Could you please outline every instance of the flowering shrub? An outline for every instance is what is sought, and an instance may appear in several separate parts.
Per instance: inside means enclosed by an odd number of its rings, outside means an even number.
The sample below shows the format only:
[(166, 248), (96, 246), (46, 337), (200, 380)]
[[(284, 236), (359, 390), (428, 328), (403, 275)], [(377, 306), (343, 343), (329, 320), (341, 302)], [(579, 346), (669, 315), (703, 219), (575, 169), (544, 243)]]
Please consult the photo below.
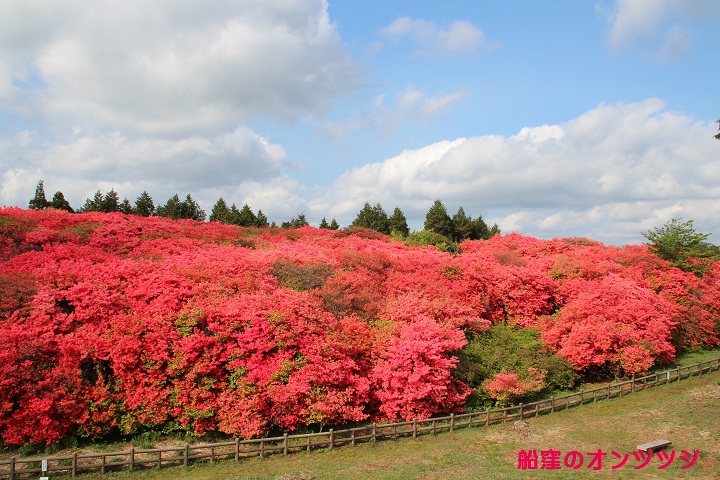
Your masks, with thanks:
[(3, 444), (53, 443), (70, 434), (94, 436), (116, 433), (132, 434), (150, 429), (179, 430), (198, 435), (215, 430), (245, 438), (265, 434), (275, 428), (319, 427), (371, 419), (420, 418), (464, 409), (474, 387), (504, 402), (560, 382), (550, 363), (507, 365), (471, 382), (474, 338), (496, 323), (540, 332), (549, 358), (557, 351), (581, 374), (593, 375), (641, 374), (654, 364), (672, 361), (677, 350), (720, 344), (720, 264), (716, 264), (701, 278), (672, 267), (640, 246), (610, 247), (585, 239), (538, 240), (516, 234), (463, 243), (455, 256), (433, 247), (413, 247), (362, 229), (335, 231), (304, 227), (292, 230), (243, 228), (231, 225), (128, 215), (5, 208), (0, 210), (0, 433)]

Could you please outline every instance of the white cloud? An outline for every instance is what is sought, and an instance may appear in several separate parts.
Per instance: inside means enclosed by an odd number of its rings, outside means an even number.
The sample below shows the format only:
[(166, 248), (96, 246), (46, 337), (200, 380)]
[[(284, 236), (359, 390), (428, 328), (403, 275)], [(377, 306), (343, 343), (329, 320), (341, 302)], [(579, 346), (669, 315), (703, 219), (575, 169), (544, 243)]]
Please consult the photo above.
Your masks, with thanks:
[[(274, 116), (292, 120), (301, 114), (326, 108), (333, 98), (354, 88), (360, 75), (359, 68), (344, 51), (334, 26), (329, 20), (325, 0), (265, 1), (261, 0), (193, 2), (123, 0), (60, 2), (28, 2), (24, 0), (6, 0), (0, 9), (0, 47), (7, 56), (12, 71), (0, 70), (0, 93), (3, 97), (25, 95), (25, 101), (41, 95), (43, 102), (37, 114), (48, 114), (60, 121), (67, 118), (88, 128), (104, 125), (112, 128), (139, 132), (186, 135), (190, 132), (228, 130), (254, 116)], [(41, 86), (25, 91), (8, 91), (8, 76), (37, 75)]]
[(415, 150), (406, 151), (392, 158), (354, 169), (339, 177), (315, 208), (328, 210), (334, 216), (351, 221), (364, 202), (380, 202), (387, 208), (399, 205), (413, 216), (417, 229), (433, 199), (441, 198), (451, 213), (461, 205), (471, 214), (499, 224), (504, 231), (515, 230), (538, 236), (585, 236), (613, 242), (641, 241), (640, 232), (668, 211), (677, 211), (719, 231), (720, 170), (716, 169), (717, 143), (712, 137), (714, 126), (706, 122), (694, 122), (688, 117), (666, 110), (661, 100), (651, 99), (639, 103), (602, 105), (564, 124), (525, 128), (512, 137), (484, 136), (440, 142)]
[(444, 29), (429, 21), (420, 19), (412, 19), (408, 17), (400, 17), (379, 32), (385, 37), (398, 38), (409, 35), (418, 46), (420, 55), (469, 54), (484, 48), (491, 48), (492, 44), (486, 40), (483, 31), (470, 22), (463, 20), (454, 21)]
[[(0, 143), (0, 164), (8, 168), (4, 182), (2, 203), (24, 205), (28, 191), (32, 190), (39, 179), (44, 179), (49, 188), (56, 184), (73, 185), (72, 192), (64, 191), (68, 199), (81, 204), (88, 191), (93, 192), (99, 188), (105, 191), (112, 188), (124, 195), (134, 195), (146, 190), (164, 195), (190, 190), (194, 192), (213, 187), (222, 188), (250, 181), (265, 181), (279, 176), (287, 155), (283, 149), (246, 128), (239, 128), (232, 132), (212, 137), (195, 136), (172, 140), (146, 138), (132, 139), (116, 132), (97, 136), (77, 134), (56, 144), (45, 145), (32, 133), (22, 132), (14, 140)], [(34, 172), (34, 176), (9, 174), (12, 163), (24, 165), (24, 169)], [(17, 196), (24, 190), (25, 196)]]
[(607, 44), (613, 50), (619, 50), (633, 44), (642, 44), (651, 51), (654, 59), (660, 61), (677, 61), (686, 58), (690, 52), (691, 36), (691, 26), (698, 22), (708, 22), (720, 20), (720, 11), (717, 0), (615, 0), (610, 7), (599, 3), (598, 9), (604, 12), (609, 24)]

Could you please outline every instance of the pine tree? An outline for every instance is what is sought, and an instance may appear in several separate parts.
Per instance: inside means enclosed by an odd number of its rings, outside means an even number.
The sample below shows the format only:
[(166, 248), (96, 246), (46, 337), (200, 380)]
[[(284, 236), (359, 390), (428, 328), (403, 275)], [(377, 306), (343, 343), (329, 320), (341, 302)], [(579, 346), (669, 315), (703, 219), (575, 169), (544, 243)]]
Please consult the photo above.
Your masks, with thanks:
[(389, 217), (378, 202), (374, 207), (370, 206), (369, 202), (366, 202), (351, 225), (367, 228), (386, 234), (390, 234)]
[(97, 191), (92, 199), (86, 199), (85, 203), (81, 209), (81, 212), (102, 212), (104, 203), (104, 196), (100, 190)]
[(175, 219), (181, 218), (182, 213), (180, 204), (182, 204), (177, 194), (175, 194), (165, 204), (158, 207), (156, 211), (156, 215), (161, 217), (165, 217)]
[(431, 231), (450, 238), (453, 236), (452, 220), (449, 216), (445, 207), (441, 201), (437, 199), (429, 210), (426, 215), (426, 219), (424, 223), (424, 229), (427, 231)]
[(268, 226), (268, 218), (263, 214), (261, 210), (258, 210), (258, 213), (256, 217), (256, 226), (259, 228), (263, 228)]
[(133, 214), (133, 208), (129, 200), (125, 197), (118, 207), (118, 211), (124, 214)]
[(35, 210), (41, 210), (47, 208), (49, 204), (46, 198), (44, 190), (44, 185), (42, 180), (40, 180), (36, 187), (35, 195), (29, 202), (29, 208)]
[(329, 227), (329, 225), (325, 217), (323, 217), (319, 225), (319, 228), (322, 229), (328, 229)]
[(452, 222), (455, 242), (459, 243), (466, 239), (473, 237), (473, 227), (472, 218), (466, 215), (462, 205), (452, 218)]
[(403, 238), (409, 234), (409, 229), (407, 223), (406, 217), (402, 211), (399, 207), (395, 207), (392, 215), (388, 218), (390, 232), (396, 232), (400, 233)]
[(70, 212), (70, 213), (74, 213), (74, 211), (67, 200), (65, 198), (62, 192), (59, 191), (54, 194), (53, 199), (50, 203), (49, 207)]
[(221, 196), (212, 208), (211, 213), (209, 219), (211, 222), (215, 221), (223, 223), (227, 223), (230, 211), (226, 203)]
[(244, 204), (243, 208), (240, 211), (238, 217), (238, 225), (248, 227), (255, 226), (257, 222), (257, 218), (248, 205)]
[(119, 195), (112, 189), (108, 192), (107, 192), (102, 202), (100, 211), (107, 213), (119, 211), (119, 204), (120, 206)]
[(335, 218), (333, 218), (330, 223), (329, 228), (331, 230), (337, 230), (340, 228), (338, 223)]
[(478, 240), (487, 239), (491, 237), (489, 228), (480, 215), (478, 218), (472, 220), (471, 224), (472, 230), (470, 238), (474, 240)]
[(193, 199), (189, 193), (188, 193), (185, 200), (180, 204), (181, 214), (180, 218), (197, 220), (198, 221), (204, 221), (206, 217), (205, 211), (201, 209), (198, 203)]
[(149, 217), (155, 213), (155, 206), (153, 201), (149, 194), (144, 190), (143, 193), (136, 199), (135, 206), (132, 212), (137, 215), (145, 217)]

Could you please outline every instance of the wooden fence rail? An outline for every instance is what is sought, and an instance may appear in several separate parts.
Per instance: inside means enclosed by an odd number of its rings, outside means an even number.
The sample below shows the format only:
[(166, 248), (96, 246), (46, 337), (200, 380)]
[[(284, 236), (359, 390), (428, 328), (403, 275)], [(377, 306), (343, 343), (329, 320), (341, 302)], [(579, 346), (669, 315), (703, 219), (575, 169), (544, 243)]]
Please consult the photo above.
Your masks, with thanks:
[(415, 438), (419, 435), (432, 433), (451, 432), (459, 428), (486, 426), (538, 416), (601, 400), (624, 396), (629, 393), (720, 370), (720, 357), (714, 359), (605, 386), (509, 407), (434, 418), (393, 423), (374, 423), (364, 426), (340, 430), (331, 429), (327, 432), (303, 434), (244, 440), (236, 439), (232, 441), (150, 449), (132, 449), (124, 451), (84, 454), (75, 453), (68, 456), (56, 456), (45, 458), (12, 458), (0, 461), (0, 479), (7, 478), (11, 480), (58, 474), (74, 477), (80, 473), (98, 472), (103, 474), (123, 469), (138, 470), (145, 468), (178, 465), (186, 466), (193, 461), (214, 461), (222, 459), (239, 459), (257, 456), (262, 458), (274, 454), (288, 455), (296, 452), (322, 448), (332, 449), (338, 446), (403, 437)]

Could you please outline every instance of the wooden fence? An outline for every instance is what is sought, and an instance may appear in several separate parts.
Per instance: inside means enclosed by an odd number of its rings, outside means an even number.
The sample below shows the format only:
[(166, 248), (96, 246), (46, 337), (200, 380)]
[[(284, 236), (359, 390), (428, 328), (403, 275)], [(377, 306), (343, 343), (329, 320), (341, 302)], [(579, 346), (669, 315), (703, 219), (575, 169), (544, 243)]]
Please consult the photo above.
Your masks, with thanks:
[(0, 477), (11, 480), (56, 474), (75, 476), (80, 473), (95, 472), (105, 473), (122, 469), (137, 470), (145, 468), (179, 465), (187, 466), (190, 462), (229, 459), (238, 461), (244, 458), (277, 454), (287, 455), (292, 453), (322, 448), (332, 449), (344, 445), (404, 437), (416, 437), (423, 434), (445, 432), (467, 427), (485, 426), (547, 414), (599, 400), (620, 397), (629, 393), (720, 370), (720, 358), (711, 360), (617, 383), (525, 404), (502, 408), (435, 418), (394, 423), (373, 423), (362, 427), (307, 434), (287, 435), (275, 437), (202, 444), (197, 444), (155, 449), (132, 449), (123, 451), (37, 458), (12, 458), (0, 461)]

